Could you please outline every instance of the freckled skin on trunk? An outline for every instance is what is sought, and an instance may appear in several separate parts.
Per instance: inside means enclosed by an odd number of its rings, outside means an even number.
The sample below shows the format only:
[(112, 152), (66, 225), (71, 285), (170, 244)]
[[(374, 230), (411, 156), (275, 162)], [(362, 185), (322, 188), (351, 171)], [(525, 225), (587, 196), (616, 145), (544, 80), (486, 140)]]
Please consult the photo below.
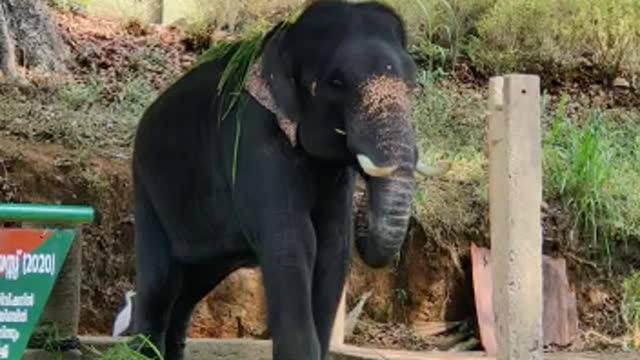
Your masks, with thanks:
[[(385, 76), (375, 76), (362, 85), (361, 111), (352, 121), (350, 134), (355, 134), (348, 140), (355, 153), (365, 154), (369, 162), (378, 168), (364, 169), (365, 173), (374, 174), (367, 177), (367, 184), (369, 204), (368, 209), (368, 234), (356, 236), (356, 247), (365, 263), (375, 268), (386, 266), (398, 252), (404, 240), (409, 221), (416, 184), (414, 174), (416, 160), (415, 135), (411, 115), (411, 100), (406, 83), (396, 78)], [(375, 176), (377, 169), (390, 167), (396, 168), (390, 176), (379, 177)]]

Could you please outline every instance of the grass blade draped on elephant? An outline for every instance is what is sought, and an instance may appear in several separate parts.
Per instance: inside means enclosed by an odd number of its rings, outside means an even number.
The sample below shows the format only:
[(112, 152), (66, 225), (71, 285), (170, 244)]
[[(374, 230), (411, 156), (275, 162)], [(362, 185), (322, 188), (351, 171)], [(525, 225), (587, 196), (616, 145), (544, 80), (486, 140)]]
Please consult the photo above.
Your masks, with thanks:
[(380, 4), (322, 0), (314, 2), (292, 23), (274, 28), (260, 45), (258, 57), (236, 102), (224, 102), (220, 94), (232, 92), (228, 82), (219, 94), (217, 86), (238, 46), (218, 58), (201, 63), (166, 90), (145, 112), (136, 134), (133, 164), (135, 200), (136, 302), (135, 333), (147, 336), (168, 360), (182, 359), (187, 328), (196, 303), (230, 273), (241, 267), (259, 266), (262, 270), (268, 305), (268, 319), (273, 341), (273, 355), (275, 360), (326, 360), (333, 322), (350, 261), (352, 195), (357, 172), (366, 180), (369, 194), (369, 233), (366, 239), (357, 240), (356, 248), (364, 261), (375, 268), (388, 264), (401, 247), (408, 225), (416, 183), (414, 175), (418, 167), (411, 94), (415, 83), (416, 66), (406, 51), (406, 36), (402, 20), (390, 9)]

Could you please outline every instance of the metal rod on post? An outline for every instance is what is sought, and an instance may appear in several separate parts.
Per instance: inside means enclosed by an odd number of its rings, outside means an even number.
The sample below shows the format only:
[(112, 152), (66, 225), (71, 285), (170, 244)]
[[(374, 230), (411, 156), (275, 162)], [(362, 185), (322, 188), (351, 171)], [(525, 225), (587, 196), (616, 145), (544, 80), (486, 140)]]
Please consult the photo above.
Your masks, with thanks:
[(540, 211), (542, 199), (542, 163), (540, 105), (540, 81), (538, 76), (514, 74), (502, 77), (494, 77), (490, 81), (488, 141), (489, 159), (489, 184), (491, 247), (494, 280), (493, 297), (496, 321), (497, 360), (542, 360), (543, 335), (542, 330), (543, 298), (542, 267), (542, 233)]

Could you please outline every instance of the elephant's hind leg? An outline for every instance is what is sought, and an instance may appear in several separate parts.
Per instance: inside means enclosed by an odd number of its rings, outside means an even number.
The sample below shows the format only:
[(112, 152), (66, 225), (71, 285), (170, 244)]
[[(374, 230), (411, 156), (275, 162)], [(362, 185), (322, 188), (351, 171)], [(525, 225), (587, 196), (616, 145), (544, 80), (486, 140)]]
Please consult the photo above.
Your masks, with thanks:
[(239, 262), (226, 260), (218, 262), (213, 265), (190, 265), (184, 268), (184, 279), (182, 291), (174, 303), (165, 341), (166, 347), (166, 353), (165, 360), (180, 360), (184, 359), (184, 352), (186, 341), (187, 333), (193, 311), (198, 302), (203, 298), (221, 282), (225, 278), (232, 272), (240, 267)]
[(148, 346), (144, 346), (142, 353), (151, 358), (155, 358), (155, 350), (164, 356), (165, 342), (165, 336), (171, 315), (171, 308), (181, 289), (182, 283), (182, 267), (172, 259), (170, 251), (170, 242), (157, 215), (148, 198), (140, 189), (136, 189), (135, 216), (136, 284), (136, 301), (134, 321), (135, 333), (147, 337), (156, 349), (152, 349)]

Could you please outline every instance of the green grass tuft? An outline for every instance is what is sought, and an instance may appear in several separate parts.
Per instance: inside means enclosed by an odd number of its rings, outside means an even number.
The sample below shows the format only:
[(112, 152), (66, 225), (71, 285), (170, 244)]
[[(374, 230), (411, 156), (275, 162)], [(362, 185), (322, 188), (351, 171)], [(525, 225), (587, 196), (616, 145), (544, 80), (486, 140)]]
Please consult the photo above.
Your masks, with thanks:
[(640, 350), (640, 272), (636, 272), (624, 280), (623, 289), (623, 302), (622, 307), (623, 317), (630, 331), (630, 346), (636, 350)]
[(549, 190), (557, 193), (566, 205), (574, 209), (576, 220), (576, 225), (592, 240), (594, 245), (598, 245), (598, 239), (602, 241), (602, 248), (608, 257), (612, 254), (606, 233), (599, 229), (602, 220), (616, 215), (614, 200), (606, 190), (612, 174), (612, 148), (608, 141), (606, 130), (603, 123), (602, 115), (598, 113), (591, 113), (587, 119), (584, 128), (580, 128), (573, 124), (566, 116), (565, 111), (568, 98), (566, 96), (560, 104), (550, 130), (545, 139), (545, 152), (548, 169)]
[[(149, 348), (153, 351), (158, 360), (163, 358), (159, 351), (151, 342), (148, 338), (139, 335), (126, 342), (118, 344), (110, 348), (99, 356), (98, 356), (97, 360), (151, 360), (140, 352), (144, 348)], [(133, 342), (137, 345), (132, 346)]]
[(569, 116), (567, 110), (569, 98), (565, 96), (559, 104), (549, 128), (544, 137), (545, 184), (544, 189), (546, 199), (558, 199), (571, 214), (581, 239), (590, 242), (589, 246), (594, 253), (604, 256), (610, 267), (615, 256), (613, 251), (621, 245), (615, 243), (622, 239), (624, 247), (628, 246), (628, 241), (640, 238), (640, 204), (637, 190), (640, 185), (640, 173), (636, 165), (640, 155), (640, 129), (630, 121), (638, 121), (636, 113), (633, 119), (626, 119), (623, 114), (593, 110), (586, 111), (581, 117)]

